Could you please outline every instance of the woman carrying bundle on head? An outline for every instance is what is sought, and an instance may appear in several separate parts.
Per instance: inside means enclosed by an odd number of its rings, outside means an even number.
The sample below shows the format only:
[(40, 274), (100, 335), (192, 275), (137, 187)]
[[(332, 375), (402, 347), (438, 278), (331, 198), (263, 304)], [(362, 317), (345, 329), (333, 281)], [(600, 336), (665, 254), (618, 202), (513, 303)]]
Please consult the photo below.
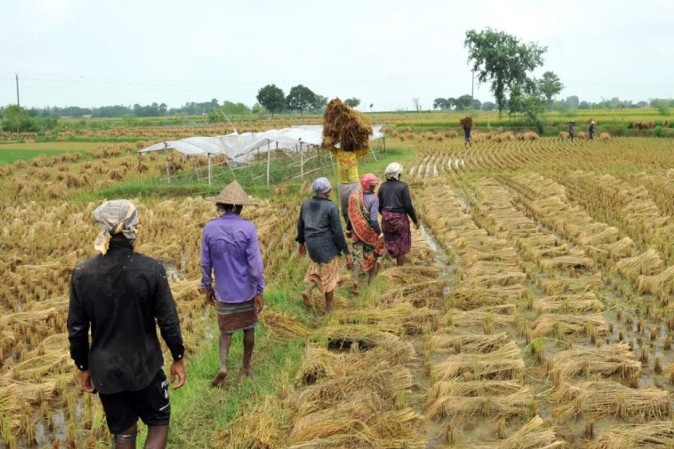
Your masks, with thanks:
[(470, 116), (466, 116), (460, 119), (460, 123), (464, 131), (464, 142), (467, 147), (471, 144), (471, 137), (472, 121), (472, 117)]
[(324, 113), (323, 134), (323, 141), (322, 146), (327, 149), (335, 156), (337, 163), (338, 184), (337, 188), (342, 216), (346, 224), (346, 234), (350, 237), (352, 232), (352, 228), (348, 215), (348, 205), (349, 197), (359, 186), (358, 160), (369, 153), (369, 137), (372, 133), (372, 129), (366, 117), (359, 112), (354, 110), (337, 98), (329, 102)]
[(385, 246), (391, 256), (395, 258), (398, 266), (402, 266), (404, 262), (404, 256), (411, 250), (411, 235), (409, 222), (410, 218), (418, 230), (419, 224), (412, 201), (408, 185), (400, 180), (403, 169), (402, 165), (394, 162), (388, 165), (385, 170), (386, 181), (382, 183), (378, 191), (379, 205), (379, 210), (382, 215), (382, 227)]
[(348, 213), (353, 231), (352, 241), (353, 263), (353, 277), (352, 294), (359, 295), (359, 276), (361, 271), (367, 273), (368, 286), (378, 271), (378, 258), (383, 254), (383, 235), (378, 221), (379, 207), (379, 200), (374, 191), (380, 181), (373, 173), (363, 175), (360, 182), (361, 188), (354, 191), (349, 198)]

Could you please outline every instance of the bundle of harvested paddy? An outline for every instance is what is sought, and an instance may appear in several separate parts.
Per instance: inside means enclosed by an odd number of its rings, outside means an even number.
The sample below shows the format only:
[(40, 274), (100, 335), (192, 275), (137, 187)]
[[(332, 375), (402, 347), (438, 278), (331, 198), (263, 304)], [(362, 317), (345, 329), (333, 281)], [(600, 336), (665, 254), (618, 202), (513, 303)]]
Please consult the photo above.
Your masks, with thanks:
[(24, 360), (13, 366), (5, 375), (16, 381), (41, 381), (51, 375), (68, 372), (70, 367), (70, 357), (66, 346), (55, 352), (46, 353), (38, 356), (23, 355)]
[(586, 256), (570, 255), (561, 256), (552, 258), (546, 258), (540, 261), (539, 264), (543, 270), (557, 270), (564, 269), (569, 270), (590, 269), (595, 264), (592, 258)]
[(450, 309), (442, 319), (448, 326), (465, 327), (483, 326), (485, 330), (490, 330), (496, 327), (502, 327), (511, 325), (515, 320), (515, 304), (505, 304), (501, 305), (485, 307), (478, 309), (463, 311)]
[(435, 329), (437, 325), (436, 319), (437, 311), (426, 307), (416, 308), (408, 303), (401, 303), (396, 305), (382, 309), (367, 309), (343, 310), (335, 311), (330, 318), (330, 321), (335, 321), (341, 324), (364, 324), (376, 327), (379, 330), (384, 330), (398, 334), (404, 333), (409, 335), (421, 333), (425, 329)]
[(503, 346), (489, 353), (478, 353), (474, 354), (464, 353), (449, 356), (444, 362), (434, 365), (432, 369), (433, 378), (441, 380), (446, 380), (464, 375), (474, 379), (517, 379), (522, 377), (525, 369), (525, 364), (520, 349), (513, 340)]
[(551, 449), (564, 447), (566, 443), (557, 439), (555, 431), (553, 427), (545, 425), (544, 420), (538, 415), (529, 422), (510, 437), (504, 440), (489, 443), (466, 446), (465, 449)]
[(624, 379), (635, 375), (639, 376), (642, 368), (641, 363), (636, 359), (636, 355), (630, 350), (628, 344), (622, 343), (600, 348), (575, 348), (560, 352), (548, 361), (548, 372), (556, 386), (575, 377), (582, 376), (589, 380), (596, 377), (607, 378), (617, 374)]
[(671, 266), (659, 274), (651, 276), (642, 275), (638, 277), (636, 286), (639, 293), (652, 293), (661, 297), (669, 295), (674, 291), (674, 266)]
[(369, 147), (369, 137), (372, 133), (372, 128), (368, 118), (361, 113), (349, 107), (339, 99), (335, 98), (329, 102), (323, 116), (323, 136), (322, 147), (332, 149), (338, 146), (345, 151), (360, 152), (367, 154)]
[(655, 249), (649, 249), (645, 252), (635, 257), (624, 258), (617, 261), (610, 271), (613, 273), (619, 273), (628, 278), (634, 280), (640, 275), (647, 275), (652, 274), (662, 267), (663, 263), (662, 259), (659, 254)]
[(590, 445), (587, 449), (622, 449), (626, 448), (637, 449), (661, 449), (674, 447), (674, 422), (669, 420), (665, 421), (658, 421), (641, 424), (625, 424), (603, 431), (598, 440)]
[(496, 306), (515, 302), (525, 297), (526, 293), (526, 289), (520, 284), (505, 286), (486, 288), (472, 287), (464, 283), (452, 291), (450, 297), (448, 298), (450, 306), (462, 310), (469, 310), (481, 307)]
[(476, 272), (466, 273), (465, 278), (470, 285), (485, 288), (489, 288), (497, 286), (510, 286), (518, 284), (522, 282), (526, 279), (526, 274), (517, 267), (504, 267), (503, 271), (490, 273)]
[(548, 295), (559, 295), (566, 292), (583, 292), (593, 290), (598, 290), (604, 287), (604, 280), (601, 274), (598, 272), (590, 276), (584, 276), (569, 278), (554, 279), (543, 282), (541, 286)]
[(578, 334), (586, 334), (592, 336), (602, 336), (608, 334), (608, 328), (601, 315), (591, 315), (587, 316), (581, 315), (543, 314), (534, 321), (531, 333), (533, 337), (539, 337), (553, 334), (560, 336)]
[(340, 376), (332, 378), (322, 378), (319, 382), (301, 389), (292, 399), (295, 408), (300, 414), (320, 408), (324, 410), (344, 401), (348, 401), (362, 394), (364, 389), (370, 394), (390, 404), (394, 404), (401, 393), (410, 389), (413, 384), (412, 375), (409, 369), (398, 366), (391, 366), (387, 361), (375, 364), (369, 363), (347, 363), (345, 372)]
[(284, 408), (274, 396), (268, 395), (263, 398), (261, 403), (257, 404), (250, 410), (244, 410), (240, 417), (236, 418), (228, 429), (214, 433), (209, 446), (214, 449), (225, 449), (233, 447), (267, 449), (281, 449), (285, 446), (281, 443), (286, 432), (282, 427)]
[(545, 313), (577, 313), (600, 312), (605, 310), (605, 306), (596, 296), (595, 292), (586, 292), (578, 294), (571, 294), (555, 295), (543, 297), (534, 301), (533, 306), (534, 310)]
[(471, 334), (457, 335), (453, 330), (451, 334), (436, 334), (431, 337), (431, 350), (438, 352), (452, 350), (456, 353), (489, 353), (505, 346), (511, 339), (504, 333), (491, 335)]
[(305, 350), (305, 354), (295, 376), (295, 383), (299, 385), (301, 384), (312, 385), (322, 378), (330, 378), (336, 375), (341, 375), (345, 372), (347, 363), (344, 354), (337, 354), (315, 344), (308, 344)]
[(171, 290), (175, 300), (178, 302), (181, 301), (190, 301), (197, 300), (202, 298), (202, 294), (199, 293), (200, 285), (200, 279), (195, 279), (193, 280), (171, 280)]
[(321, 337), (326, 339), (328, 348), (338, 351), (367, 352), (367, 356), (374, 360), (381, 361), (385, 360), (395, 364), (408, 362), (416, 353), (411, 343), (402, 341), (399, 337), (387, 332), (382, 332), (363, 325), (338, 325), (324, 328), (321, 333)]
[(406, 285), (388, 290), (383, 294), (381, 300), (383, 304), (390, 307), (403, 302), (407, 302), (418, 308), (425, 307), (432, 307), (444, 298), (443, 291), (447, 284), (446, 280), (430, 280)]
[(517, 260), (517, 251), (511, 247), (504, 247), (496, 249), (483, 251), (484, 252), (471, 252), (462, 256), (462, 261), (469, 266), (481, 261), (498, 261), (511, 263), (513, 260)]
[(581, 415), (598, 419), (613, 417), (627, 420), (660, 419), (670, 415), (671, 410), (669, 392), (653, 387), (633, 389), (613, 381), (587, 381), (575, 385), (567, 384), (562, 384), (551, 395), (552, 399), (560, 404), (554, 409), (554, 414), (561, 417), (576, 417)]
[(426, 281), (437, 280), (440, 276), (440, 271), (437, 267), (425, 266), (408, 266), (400, 267), (396, 266), (382, 271), (378, 275), (390, 281), (391, 284), (400, 285), (417, 284)]
[(632, 239), (628, 237), (625, 237), (613, 243), (601, 245), (599, 250), (606, 252), (609, 258), (615, 259), (618, 258), (629, 257), (633, 255), (636, 251), (634, 243)]
[(459, 121), (460, 124), (462, 128), (472, 128), (473, 122), (473, 120), (471, 116), (463, 116)]
[(620, 232), (618, 228), (610, 226), (606, 226), (604, 229), (599, 232), (593, 234), (589, 234), (579, 236), (578, 242), (582, 245), (589, 246), (598, 245), (604, 243), (608, 243), (615, 242), (619, 237)]
[(435, 383), (429, 392), (429, 396), (426, 406), (426, 416), (432, 419), (439, 417), (470, 417), (475, 415), (504, 417), (521, 416), (532, 412), (534, 407), (534, 398), (529, 388), (514, 381), (473, 381), (465, 382), (456, 380)]
[(393, 409), (370, 395), (363, 394), (350, 401), (341, 403), (327, 410), (317, 410), (294, 419), (285, 447), (289, 449), (312, 448), (350, 448), (393, 448), (426, 449), (427, 441), (420, 433), (422, 417), (411, 408)]
[(311, 333), (310, 329), (292, 317), (283, 313), (277, 312), (267, 309), (262, 312), (261, 317), (266, 329), (276, 338), (284, 340), (289, 340), (294, 338), (307, 336)]

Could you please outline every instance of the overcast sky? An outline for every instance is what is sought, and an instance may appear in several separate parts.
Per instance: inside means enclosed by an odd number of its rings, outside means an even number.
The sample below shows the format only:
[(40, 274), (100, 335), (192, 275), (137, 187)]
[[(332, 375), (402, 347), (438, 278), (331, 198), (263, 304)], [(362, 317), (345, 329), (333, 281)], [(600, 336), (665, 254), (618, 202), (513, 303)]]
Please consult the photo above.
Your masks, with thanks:
[[(359, 98), (362, 110), (413, 110), (416, 97), (424, 109), (432, 108), (433, 99), (471, 94), (471, 78), (464, 41), (466, 30), (490, 27), (547, 47), (544, 66), (536, 74), (549, 70), (557, 74), (565, 86), (560, 96), (578, 95), (581, 100), (595, 101), (615, 97), (635, 101), (674, 97), (674, 0), (569, 0), (565, 1), (529, 0), (328, 0), (2, 0), (0, 18), (0, 106), (16, 102), (15, 73), (19, 74), (21, 106), (93, 106), (161, 102), (175, 108), (189, 101), (226, 100), (254, 105), (259, 88), (273, 82), (286, 93), (299, 83), (328, 98)], [(475, 97), (483, 101), (494, 101), (487, 85), (475, 86)]]

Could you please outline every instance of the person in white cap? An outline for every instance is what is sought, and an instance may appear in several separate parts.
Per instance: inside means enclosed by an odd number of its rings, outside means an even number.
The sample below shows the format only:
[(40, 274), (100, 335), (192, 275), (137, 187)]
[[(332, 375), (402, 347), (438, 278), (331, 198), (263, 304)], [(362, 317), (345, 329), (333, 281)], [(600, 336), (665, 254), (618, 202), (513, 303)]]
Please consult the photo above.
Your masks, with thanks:
[(324, 295), (326, 308), (326, 312), (331, 310), (333, 306), (334, 291), (341, 278), (341, 254), (346, 256), (347, 268), (351, 268), (352, 261), (342, 229), (338, 208), (329, 198), (332, 191), (332, 185), (326, 177), (320, 177), (313, 182), (312, 187), (315, 196), (304, 201), (301, 207), (297, 228), (298, 255), (303, 256), (308, 252), (311, 260), (309, 268), (304, 279), (308, 286), (302, 294), (305, 306), (313, 307), (312, 292), (315, 288)]
[[(256, 228), (253, 223), (244, 219), (240, 215), (244, 206), (257, 204), (245, 192), (237, 181), (233, 181), (222, 190), (217, 197), (208, 198), (216, 204), (219, 217), (208, 222), (203, 232), (201, 267), (202, 271), (201, 287), (206, 296), (207, 303), (214, 305), (218, 316), (220, 364), (211, 386), (219, 387), (228, 373), (227, 360), (233, 332), (243, 331), (243, 353), (242, 376), (251, 377), (251, 362), (255, 339), (255, 328), (264, 305), (263, 295), (265, 287), (263, 265)], [(215, 288), (213, 284), (213, 274), (215, 279)]]
[(115, 448), (135, 448), (138, 417), (149, 427), (145, 448), (166, 448), (170, 416), (167, 379), (162, 368), (164, 361), (161, 347), (157, 335), (157, 325), (173, 359), (170, 369), (171, 382), (177, 379), (174, 388), (179, 388), (185, 383), (186, 375), (183, 363), (184, 348), (178, 315), (164, 268), (159, 261), (133, 251), (138, 221), (138, 212), (135, 206), (127, 200), (107, 201), (92, 212), (101, 230), (93, 245), (100, 254), (79, 264), (72, 273), (67, 325), (70, 344), (70, 353), (78, 369), (81, 387), (84, 391), (92, 394), (98, 392), (113, 439)]
[(389, 254), (395, 258), (398, 266), (403, 265), (405, 256), (411, 249), (411, 235), (409, 222), (410, 218), (418, 230), (419, 224), (412, 201), (408, 185), (400, 179), (403, 169), (401, 164), (395, 162), (388, 165), (385, 170), (386, 181), (379, 188), (378, 194), (379, 200), (379, 210), (382, 215), (382, 229), (384, 236), (384, 243)]

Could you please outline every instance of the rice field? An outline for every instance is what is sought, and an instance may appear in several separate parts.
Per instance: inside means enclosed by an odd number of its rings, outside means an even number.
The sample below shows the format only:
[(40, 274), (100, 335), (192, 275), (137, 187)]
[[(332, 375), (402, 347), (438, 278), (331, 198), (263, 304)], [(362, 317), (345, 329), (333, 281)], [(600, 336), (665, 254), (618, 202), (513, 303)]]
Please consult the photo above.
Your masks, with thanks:
[[(674, 389), (674, 310), (669, 302), (674, 288), (674, 251), (671, 215), (674, 174), (674, 141), (641, 138), (565, 139), (503, 133), (475, 133), (473, 146), (465, 147), (461, 137), (447, 133), (418, 133), (393, 132), (387, 142), (414, 151), (412, 162), (405, 164), (404, 178), (410, 185), (423, 229), (414, 232), (409, 265), (400, 269), (387, 260), (376, 282), (355, 300), (344, 286), (336, 294), (336, 310), (323, 317), (320, 301), (312, 312), (290, 304), (272, 304), (264, 311), (261, 332), (272, 344), (293, 341), (303, 344), (302, 356), (278, 373), (275, 393), (260, 396), (222, 425), (201, 427), (172, 437), (175, 447), (242, 448), (590, 448), (597, 449), (671, 447), (672, 441), (671, 393)], [(0, 165), (2, 195), (0, 281), (0, 448), (45, 447), (108, 448), (109, 438), (98, 399), (79, 392), (67, 348), (65, 322), (70, 271), (77, 262), (91, 255), (96, 230), (88, 218), (98, 202), (72, 201), (71, 196), (140, 178), (162, 177), (164, 164), (138, 165), (134, 144), (103, 144), (83, 157), (65, 154)], [(161, 260), (169, 271), (190, 358), (204, 351), (203, 340), (213, 340), (214, 318), (197, 293), (201, 229), (214, 213), (213, 205), (201, 197), (178, 197), (166, 200), (137, 198), (142, 221), (138, 250)], [(257, 225), (270, 289), (288, 292), (289, 301), (301, 302), (298, 288), (306, 261), (295, 256), (295, 222), (301, 197), (270, 198), (243, 213)]]

